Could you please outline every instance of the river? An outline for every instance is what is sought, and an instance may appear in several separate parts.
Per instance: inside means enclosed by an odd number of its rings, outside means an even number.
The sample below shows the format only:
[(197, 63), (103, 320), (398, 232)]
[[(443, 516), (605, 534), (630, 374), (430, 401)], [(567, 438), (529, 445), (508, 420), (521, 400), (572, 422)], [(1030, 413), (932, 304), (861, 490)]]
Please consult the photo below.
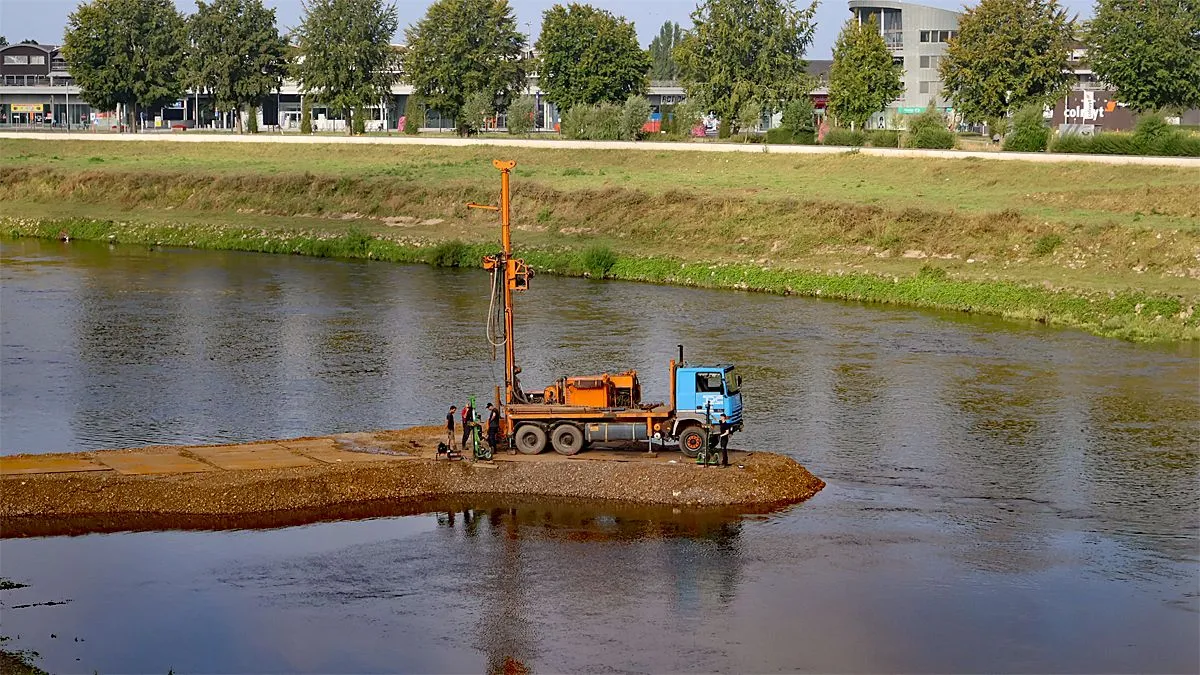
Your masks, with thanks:
[[(690, 360), (736, 362), (744, 379), (746, 429), (732, 445), (788, 453), (829, 484), (811, 501), (773, 515), (735, 518), (594, 504), (480, 501), (429, 505), (430, 512), (260, 530), (145, 532), (0, 541), (0, 575), (29, 586), (0, 592), (5, 649), (35, 649), (50, 672), (477, 672), (522, 664), (536, 671), (885, 672), (1195, 672), (1200, 670), (1200, 346), (1135, 345), (1082, 333), (964, 315), (819, 300), (537, 276), (517, 301), (517, 351), (527, 386), (571, 373), (638, 368), (649, 399), (667, 396), (666, 362), (683, 342)], [(500, 371), (483, 336), (488, 278), (480, 271), (235, 253), (0, 239), (0, 452), (53, 452), (170, 443), (226, 442), (438, 423), (449, 404), (490, 393)]]

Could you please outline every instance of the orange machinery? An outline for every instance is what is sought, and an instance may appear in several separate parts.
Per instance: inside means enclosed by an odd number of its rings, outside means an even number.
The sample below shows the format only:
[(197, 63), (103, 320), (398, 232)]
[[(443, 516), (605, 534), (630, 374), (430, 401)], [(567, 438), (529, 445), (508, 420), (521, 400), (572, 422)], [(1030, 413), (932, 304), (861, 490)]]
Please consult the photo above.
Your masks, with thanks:
[[(562, 454), (574, 455), (590, 442), (643, 441), (651, 438), (679, 440), (681, 450), (693, 457), (708, 433), (711, 411), (722, 412), (711, 404), (736, 400), (736, 419), (740, 428), (740, 401), (731, 366), (684, 367), (681, 346), (679, 360), (670, 360), (670, 402), (644, 404), (636, 370), (610, 374), (564, 377), (545, 389), (527, 394), (519, 384), (514, 345), (513, 291), (527, 291), (532, 272), (522, 260), (512, 258), (509, 183), (514, 161), (493, 160), (493, 164), (501, 173), (500, 206), (469, 203), (467, 207), (500, 212), (502, 251), (484, 258), (483, 267), (493, 273), (493, 313), (489, 318), (489, 339), (494, 348), (504, 347), (504, 392), (496, 391), (496, 404), (503, 404), (504, 432), (519, 452), (535, 455), (550, 447)], [(716, 377), (722, 393), (707, 393), (718, 398), (700, 402), (693, 392), (698, 370), (705, 370), (704, 377)], [(690, 394), (688, 410), (676, 410), (677, 395)]]

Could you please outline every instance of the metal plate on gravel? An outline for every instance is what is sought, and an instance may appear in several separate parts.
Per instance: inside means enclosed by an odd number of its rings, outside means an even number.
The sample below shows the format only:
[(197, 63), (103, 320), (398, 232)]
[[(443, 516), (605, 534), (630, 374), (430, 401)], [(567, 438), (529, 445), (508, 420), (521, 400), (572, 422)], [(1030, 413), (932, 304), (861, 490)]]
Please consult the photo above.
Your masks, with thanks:
[(77, 472), (96, 471), (106, 471), (110, 468), (89, 459), (65, 457), (26, 457), (22, 458), (0, 458), (0, 475), (8, 475)]
[(315, 465), (315, 460), (295, 454), (277, 443), (259, 443), (230, 446), (208, 447), (191, 447), (187, 450), (206, 461), (223, 469), (236, 470), (269, 469), (288, 468)]
[(111, 453), (98, 456), (99, 461), (122, 474), (131, 475), (192, 473), (199, 472), (216, 471), (217, 468), (191, 458), (176, 454)]

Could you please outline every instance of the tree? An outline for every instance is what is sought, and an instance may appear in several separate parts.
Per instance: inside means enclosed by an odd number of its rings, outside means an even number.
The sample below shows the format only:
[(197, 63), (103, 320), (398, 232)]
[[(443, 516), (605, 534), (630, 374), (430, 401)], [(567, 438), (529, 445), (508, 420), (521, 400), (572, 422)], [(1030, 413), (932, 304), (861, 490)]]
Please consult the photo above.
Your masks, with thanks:
[(95, 0), (77, 7), (68, 18), (62, 53), (69, 65), (73, 78), (82, 91), (82, 97), (99, 110), (114, 110), (120, 105), (127, 107), (130, 130), (134, 128), (139, 108), (161, 106), (180, 97), (184, 90), (178, 66), (180, 56), (184, 51), (185, 24), (171, 0)]
[(828, 112), (841, 123), (849, 121), (854, 128), (864, 128), (871, 116), (880, 111), (903, 93), (900, 67), (894, 64), (892, 55), (881, 34), (876, 19), (873, 15), (865, 25), (853, 19), (846, 22), (835, 44), (829, 78)]
[(384, 4), (383, 0), (309, 0), (305, 5), (305, 15), (295, 34), (298, 55), (295, 72), (299, 79), (302, 91), (324, 104), (343, 113), (348, 133), (353, 134), (352, 110), (356, 107), (372, 105), (389, 94), (395, 78), (395, 59), (390, 43), (398, 25), (397, 10), (393, 4)]
[(1171, 108), (1182, 109), (1200, 106), (1200, 6), (1192, 0), (1097, 0), (1095, 16), (1087, 27), (1086, 38), (1092, 46), (1087, 59), (1100, 79), (1116, 88), (1121, 101), (1140, 112)]
[(530, 133), (535, 126), (536, 102), (532, 96), (521, 96), (511, 103), (507, 111), (507, 129), (510, 134), (517, 135), (525, 135)]
[(624, 103), (621, 111), (620, 134), (622, 140), (638, 140), (642, 135), (643, 129), (652, 111), (651, 103), (642, 95), (630, 95)]
[(981, 0), (980, 4), (967, 10), (960, 19), (958, 36), (949, 42), (946, 55), (940, 62), (940, 72), (946, 93), (956, 110), (968, 122), (987, 122), (995, 120), (1018, 108), (1052, 101), (1067, 85), (1070, 78), (1067, 61), (1073, 26), (1056, 0)]
[(26, 40), (22, 40), (19, 44), (26, 45), (39, 45), (38, 41), (37, 41), (33, 39), (24, 39)]
[(507, 0), (438, 0), (430, 5), (424, 18), (406, 32), (408, 48), (404, 58), (406, 78), (433, 109), (455, 119), (461, 136), (470, 130), (461, 118), (464, 101), (474, 92), (485, 92), (491, 95), (495, 109), (503, 111), (514, 97), (525, 89), (527, 69), (525, 54), (527, 46), (524, 36), (516, 30), (516, 21)]
[(307, 135), (312, 133), (311, 105), (306, 102), (302, 95), (301, 100), (302, 109), (300, 127), (300, 133)]
[(646, 86), (646, 74), (650, 67), (649, 55), (639, 45), (633, 24), (606, 11), (587, 5), (572, 4), (567, 6), (557, 4), (545, 11), (541, 31), (536, 47), (539, 57), (539, 84), (549, 100), (564, 111), (578, 104), (590, 105), (602, 102), (624, 102), (629, 96), (644, 93)]
[(649, 48), (651, 63), (650, 79), (660, 81), (676, 81), (679, 76), (679, 68), (674, 57), (674, 50), (682, 40), (682, 31), (678, 23), (666, 21), (660, 29), (659, 34), (652, 41)]
[(686, 32), (674, 53), (688, 97), (699, 96), (721, 117), (723, 134), (728, 134), (728, 125), (747, 101), (758, 101), (772, 113), (785, 102), (809, 93), (812, 79), (807, 75), (804, 54), (813, 37), (816, 2), (803, 9), (796, 9), (791, 0), (703, 0), (692, 14), (693, 29)]
[(784, 109), (781, 122), (782, 126), (797, 131), (813, 131), (814, 125), (813, 120), (815, 113), (815, 109), (810, 97), (805, 96), (788, 102)]
[(461, 135), (473, 135), (483, 130), (487, 119), (495, 113), (494, 104), (494, 95), (484, 91), (476, 91), (468, 95), (463, 103), (458, 120), (463, 130)]
[(2, 35), (0, 35), (0, 47), (8, 46), (8, 42), (6, 37)]
[[(209, 3), (197, 0), (197, 12), (188, 19), (189, 46), (188, 51), (189, 79), (193, 85), (209, 93), (217, 110), (240, 110), (248, 107), (252, 116), (260, 101), (279, 87), (285, 73), (287, 45), (275, 26), (275, 9), (266, 9), (260, 0), (214, 0)], [(241, 116), (237, 115), (239, 130), (241, 126)]]
[(405, 103), (404, 116), (405, 116), (404, 133), (407, 135), (416, 135), (420, 133), (420, 129), (424, 126), (426, 118), (425, 103), (423, 99), (418, 95), (413, 94), (408, 96)]

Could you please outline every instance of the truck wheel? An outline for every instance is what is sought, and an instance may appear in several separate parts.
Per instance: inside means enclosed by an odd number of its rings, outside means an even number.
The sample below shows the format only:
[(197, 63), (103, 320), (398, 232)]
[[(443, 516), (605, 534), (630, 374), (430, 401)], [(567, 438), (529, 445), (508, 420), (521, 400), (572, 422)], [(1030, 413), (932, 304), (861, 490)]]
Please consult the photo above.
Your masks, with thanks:
[(687, 428), (679, 434), (679, 448), (682, 454), (689, 458), (695, 458), (703, 447), (705, 442), (704, 433), (699, 427), (692, 426)]
[(542, 452), (546, 449), (547, 439), (546, 432), (540, 427), (535, 425), (527, 424), (518, 428), (515, 435), (515, 442), (517, 450), (522, 454), (535, 455)]
[(561, 454), (569, 456), (577, 454), (583, 448), (583, 433), (576, 425), (569, 424), (562, 424), (554, 428), (551, 435), (551, 443), (555, 451)]

